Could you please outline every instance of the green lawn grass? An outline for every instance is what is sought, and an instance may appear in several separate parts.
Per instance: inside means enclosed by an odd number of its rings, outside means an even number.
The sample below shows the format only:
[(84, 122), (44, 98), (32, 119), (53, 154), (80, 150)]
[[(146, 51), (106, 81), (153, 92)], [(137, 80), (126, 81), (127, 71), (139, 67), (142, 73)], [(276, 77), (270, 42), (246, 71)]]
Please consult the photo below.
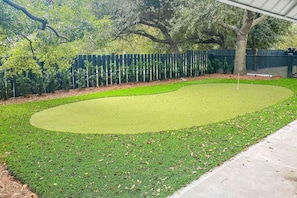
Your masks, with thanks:
[(31, 189), (42, 197), (166, 197), (231, 157), (297, 118), (297, 79), (285, 79), (266, 81), (242, 81), (242, 83), (282, 86), (291, 89), (295, 94), (290, 98), (256, 112), (245, 114), (222, 122), (182, 129), (151, 133), (114, 135), (94, 134), (82, 134), (55, 132), (34, 127), (29, 123), (32, 115), (43, 110), (65, 104), (111, 96), (128, 96), (163, 93), (176, 90), (186, 85), (213, 83), (235, 83), (235, 80), (215, 80), (190, 81), (165, 85), (117, 90), (75, 97), (63, 98), (46, 101), (40, 101), (21, 104), (5, 105), (0, 107), (0, 160), (6, 162), (11, 173), (24, 183), (28, 184)]
[(122, 134), (152, 132), (156, 132), (170, 130), (174, 130), (213, 123), (233, 118), (239, 115), (256, 111), (292, 96), (293, 92), (288, 89), (277, 86), (251, 85), (243, 84), (238, 90), (236, 84), (217, 84), (204, 84), (188, 86), (183, 87), (175, 91), (160, 94), (137, 96), (109, 97), (84, 101), (63, 105), (42, 111), (33, 115), (31, 119), (31, 124), (40, 128), (63, 132), (90, 133), (115, 134), (119, 133)]

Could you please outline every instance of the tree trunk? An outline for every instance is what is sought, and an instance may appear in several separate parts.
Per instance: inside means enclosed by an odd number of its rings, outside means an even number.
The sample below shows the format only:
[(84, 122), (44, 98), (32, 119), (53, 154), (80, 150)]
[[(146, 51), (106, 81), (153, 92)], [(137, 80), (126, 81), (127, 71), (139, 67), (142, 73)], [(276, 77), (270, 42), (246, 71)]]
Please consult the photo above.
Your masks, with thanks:
[(234, 74), (239, 74), (243, 75), (247, 74), (246, 65), (246, 48), (247, 44), (248, 34), (243, 35), (239, 32), (237, 36), (236, 49), (235, 55), (234, 68)]
[(234, 74), (240, 74), (244, 75), (247, 74), (246, 65), (246, 51), (248, 35), (249, 32), (253, 26), (254, 19), (255, 15), (255, 13), (251, 11), (245, 10), (244, 18), (243, 20), (243, 24), (241, 28), (237, 33), (236, 50), (234, 65)]
[(235, 26), (230, 25), (223, 22), (219, 22), (219, 25), (236, 33), (237, 35), (236, 46), (236, 50), (234, 64), (234, 74), (243, 74), (243, 75), (247, 73), (246, 66), (246, 50), (247, 46), (248, 34), (252, 28), (256, 25), (260, 23), (268, 17), (265, 14), (260, 17), (255, 19), (255, 13), (251, 11), (245, 9), (243, 21), (241, 28), (239, 29)]
[(173, 42), (171, 42), (169, 46), (170, 46), (171, 51), (173, 54), (177, 54), (181, 52), (180, 51), (178, 44), (177, 44)]

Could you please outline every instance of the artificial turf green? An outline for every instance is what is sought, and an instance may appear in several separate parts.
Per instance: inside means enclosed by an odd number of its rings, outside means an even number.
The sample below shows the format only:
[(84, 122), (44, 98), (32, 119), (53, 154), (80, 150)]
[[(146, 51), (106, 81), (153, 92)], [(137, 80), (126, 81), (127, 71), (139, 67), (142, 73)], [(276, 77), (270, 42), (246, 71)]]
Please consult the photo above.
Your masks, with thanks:
[(236, 84), (204, 84), (188, 86), (183, 87), (175, 91), (160, 94), (137, 96), (112, 97), (90, 100), (63, 105), (45, 110), (32, 116), (30, 123), (37, 127), (49, 130), (64, 132), (115, 134), (118, 133), (122, 134), (152, 132), (156, 132), (170, 130), (174, 130), (213, 123), (233, 118), (239, 115), (256, 111), (292, 96), (293, 92), (291, 90), (277, 86), (251, 85), (244, 84), (238, 89)]
[(28, 186), (42, 198), (63, 197), (166, 197), (213, 168), (297, 118), (297, 79), (286, 79), (263, 81), (241, 81), (241, 83), (271, 85), (286, 87), (294, 91), (294, 96), (258, 111), (239, 116), (222, 122), (177, 130), (151, 133), (113, 135), (95, 134), (83, 134), (56, 132), (35, 128), (30, 123), (30, 119), (33, 114), (57, 106), (86, 100), (112, 96), (127, 96), (162, 93), (176, 90), (186, 85), (213, 83), (236, 83), (232, 80), (209, 79), (211, 80), (193, 81), (148, 87), (136, 88), (104, 92), (76, 97), (63, 98), (45, 101), (40, 101), (21, 104), (6, 105), (0, 106), (0, 161), (6, 162), (10, 172)]

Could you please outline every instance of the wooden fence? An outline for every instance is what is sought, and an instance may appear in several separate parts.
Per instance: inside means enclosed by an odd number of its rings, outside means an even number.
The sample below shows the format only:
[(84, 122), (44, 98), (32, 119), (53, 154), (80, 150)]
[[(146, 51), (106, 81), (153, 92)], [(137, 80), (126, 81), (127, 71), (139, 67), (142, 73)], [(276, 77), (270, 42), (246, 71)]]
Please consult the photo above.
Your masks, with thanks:
[[(291, 49), (291, 48), (286, 51), (282, 50), (259, 50), (255, 51), (251, 50), (247, 50), (246, 61), (246, 68), (249, 73), (256, 73), (274, 75), (278, 75), (287, 78), (296, 77), (297, 73), (297, 51)], [(229, 65), (234, 65), (235, 50), (217, 49), (219, 50), (210, 50), (209, 53), (210, 58), (212, 63), (217, 63), (221, 64), (225, 62)], [(213, 67), (218, 67), (216, 64), (212, 64)], [(217, 60), (213, 62), (212, 60)]]
[(80, 88), (105, 86), (133, 82), (146, 82), (170, 79), (175, 79), (183, 77), (190, 77), (202, 75), (209, 71), (208, 51), (188, 51), (183, 54), (148, 54), (96, 55), (78, 55), (73, 64), (69, 70), (60, 70), (58, 65), (52, 67), (48, 69), (43, 69), (43, 64), (39, 63), (42, 75), (38, 75), (29, 70), (19, 74), (12, 76), (5, 75), (6, 71), (0, 71), (0, 99), (6, 99), (12, 97), (25, 96), (32, 93), (37, 94), (48, 93), (63, 89), (66, 90)]
[(108, 55), (79, 55), (70, 69), (71, 73), (72, 88), (76, 88), (81, 86), (78, 81), (80, 71), (84, 77), (85, 74), (86, 82), (86, 87), (102, 86), (132, 82), (146, 82), (186, 77), (190, 77), (202, 75), (207, 71), (208, 53), (207, 51), (187, 51), (187, 53), (181, 54), (130, 54), (114, 55), (116, 54)]
[[(148, 54), (94, 55), (78, 55), (70, 69), (61, 71), (58, 66), (47, 69), (43, 69), (42, 62), (40, 67), (42, 75), (37, 75), (30, 71), (25, 71), (21, 74), (10, 76), (5, 75), (6, 70), (0, 71), (0, 99), (6, 99), (10, 97), (24, 96), (33, 93), (41, 94), (51, 92), (62, 89), (64, 90), (88, 87), (95, 87), (134, 82), (146, 82), (197, 76), (203, 75), (207, 73), (213, 73), (217, 72), (232, 73), (234, 65), (234, 58), (235, 50), (212, 50), (208, 51), (188, 51), (182, 54)], [(297, 75), (297, 53), (286, 54), (286, 51), (278, 50), (259, 50), (257, 55), (251, 55), (252, 52), (247, 51), (247, 70), (254, 72), (262, 72), (269, 73), (273, 72), (276, 74), (283, 72), (285, 77), (291, 77)]]

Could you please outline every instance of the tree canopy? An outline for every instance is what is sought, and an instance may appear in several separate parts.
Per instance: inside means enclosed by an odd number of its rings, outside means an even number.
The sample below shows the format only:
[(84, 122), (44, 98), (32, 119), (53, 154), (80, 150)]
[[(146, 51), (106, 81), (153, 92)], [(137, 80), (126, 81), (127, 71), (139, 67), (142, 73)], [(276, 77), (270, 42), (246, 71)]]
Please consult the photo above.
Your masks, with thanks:
[[(104, 0), (100, 1), (92, 0), (81, 1), (77, 0), (38, 0), (34, 1), (24, 0), (1, 0), (0, 5), (0, 52), (4, 66), (12, 66), (21, 54), (25, 55), (33, 61), (47, 61), (46, 65), (70, 65), (72, 59), (77, 53), (84, 54), (90, 54), (95, 52), (104, 53), (132, 51), (145, 53), (150, 52), (167, 52), (178, 53), (190, 49), (232, 48), (236, 48), (241, 55), (246, 49), (269, 48), (274, 46), (277, 41), (281, 39), (291, 23), (226, 5), (214, 0), (143, 0), (136, 1), (132, 0), (124, 0), (120, 3), (115, 0)], [(240, 59), (236, 59), (235, 64), (241, 67), (235, 72), (245, 73), (244, 54)], [(58, 61), (66, 58), (70, 61)]]
[[(25, 0), (20, 0), (15, 2), (4, 0), (0, 3), (0, 8), (2, 11), (0, 16), (2, 20), (1, 26), (1, 49), (4, 49), (1, 56), (6, 58), (2, 59), (3, 65), (2, 69), (9, 65), (12, 67), (20, 57), (26, 56), (31, 62), (42, 61), (53, 66), (56, 64), (65, 68), (66, 62), (71, 65), (71, 60), (79, 53), (89, 53), (105, 45), (110, 39), (109, 33), (110, 21), (108, 17), (97, 19), (91, 12), (88, 5), (89, 1), (80, 1), (76, 0), (62, 1), (36, 1), (32, 2)], [(61, 61), (66, 59), (66, 61)]]

